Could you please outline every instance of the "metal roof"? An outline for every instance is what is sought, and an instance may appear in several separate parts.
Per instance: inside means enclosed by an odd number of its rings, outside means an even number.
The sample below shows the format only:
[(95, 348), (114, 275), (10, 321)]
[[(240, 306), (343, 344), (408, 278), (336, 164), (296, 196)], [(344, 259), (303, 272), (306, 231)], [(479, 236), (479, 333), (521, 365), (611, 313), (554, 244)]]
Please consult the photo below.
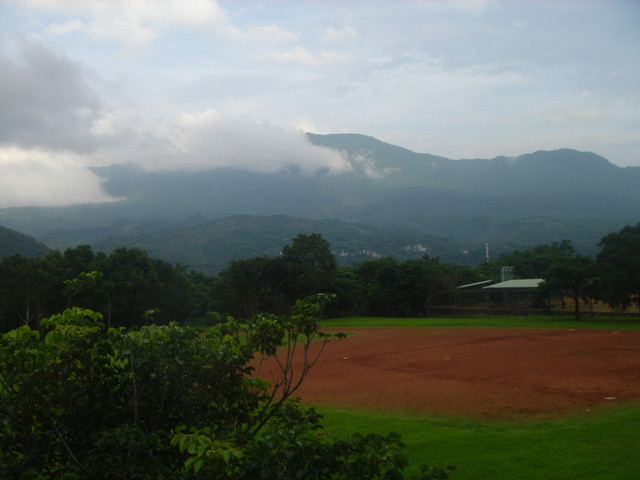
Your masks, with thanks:
[(483, 285), (487, 285), (492, 283), (492, 280), (484, 280), (486, 281), (477, 282), (456, 287), (458, 289), (465, 289), (483, 286)]
[(532, 289), (537, 288), (545, 280), (537, 278), (535, 279), (522, 279), (510, 280), (491, 285), (483, 288), (486, 289), (523, 289), (521, 288)]

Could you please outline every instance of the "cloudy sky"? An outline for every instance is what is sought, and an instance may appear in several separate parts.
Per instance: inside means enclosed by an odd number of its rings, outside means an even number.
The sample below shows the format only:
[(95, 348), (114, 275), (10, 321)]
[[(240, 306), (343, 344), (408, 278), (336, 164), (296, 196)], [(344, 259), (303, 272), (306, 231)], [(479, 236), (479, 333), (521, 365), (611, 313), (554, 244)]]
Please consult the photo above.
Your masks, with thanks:
[(640, 165), (640, 2), (636, 0), (271, 0), (0, 0), (0, 206), (55, 205), (109, 200), (89, 167), (130, 161), (148, 169), (197, 169), (224, 166), (272, 172), (295, 163), (308, 172), (324, 167), (336, 172), (348, 167), (341, 156), (308, 144), (300, 132), (364, 134), (417, 151), (453, 158), (492, 158), (566, 147), (598, 153), (619, 166)]

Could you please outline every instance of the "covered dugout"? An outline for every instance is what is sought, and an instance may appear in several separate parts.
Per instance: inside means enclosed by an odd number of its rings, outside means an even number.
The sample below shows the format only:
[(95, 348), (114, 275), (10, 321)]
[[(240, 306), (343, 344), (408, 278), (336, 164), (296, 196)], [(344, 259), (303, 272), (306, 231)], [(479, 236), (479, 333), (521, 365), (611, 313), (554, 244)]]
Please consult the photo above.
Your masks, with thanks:
[(456, 289), (456, 310), (460, 313), (478, 313), (482, 312), (500, 314), (515, 314), (528, 315), (538, 294), (537, 287), (545, 281), (536, 277), (535, 279), (512, 279), (493, 284), (490, 280), (461, 286)]

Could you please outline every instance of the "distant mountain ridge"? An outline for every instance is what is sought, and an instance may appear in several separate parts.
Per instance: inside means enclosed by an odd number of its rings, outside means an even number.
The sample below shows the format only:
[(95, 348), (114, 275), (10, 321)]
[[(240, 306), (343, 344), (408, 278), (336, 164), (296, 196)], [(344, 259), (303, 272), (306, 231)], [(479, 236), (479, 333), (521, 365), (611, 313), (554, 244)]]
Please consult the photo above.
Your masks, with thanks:
[(640, 200), (640, 167), (618, 167), (597, 154), (567, 149), (548, 151), (542, 150), (514, 157), (499, 156), (492, 159), (469, 159), (453, 160), (442, 157), (414, 152), (382, 142), (371, 137), (357, 134), (330, 134), (326, 135), (308, 134), (311, 141), (315, 144), (346, 151), (350, 158), (367, 154), (386, 173), (385, 181), (401, 182), (405, 186), (414, 186), (471, 191), (478, 190), (486, 193), (489, 187), (504, 193), (525, 192), (568, 192), (589, 189), (611, 192), (622, 192)]
[(388, 232), (411, 232), (449, 240), (460, 252), (481, 249), (488, 242), (494, 252), (565, 239), (573, 240), (580, 252), (591, 253), (603, 235), (640, 220), (640, 167), (619, 167), (593, 153), (571, 150), (539, 151), (510, 158), (450, 160), (444, 157), (414, 152), (361, 134), (308, 134), (309, 140), (316, 145), (342, 152), (352, 168), (334, 175), (324, 171), (308, 176), (292, 170), (269, 174), (225, 168), (194, 172), (180, 171), (146, 171), (130, 165), (115, 165), (94, 169), (105, 180), (104, 187), (109, 193), (125, 200), (101, 205), (81, 205), (63, 208), (14, 208), (0, 210), (0, 224), (32, 235), (51, 247), (63, 248), (81, 243), (110, 245), (129, 237), (140, 239), (153, 233), (158, 242), (163, 230), (186, 229), (196, 236), (195, 228), (217, 219), (245, 215), (258, 225), (262, 216), (286, 216), (299, 219), (351, 222)]

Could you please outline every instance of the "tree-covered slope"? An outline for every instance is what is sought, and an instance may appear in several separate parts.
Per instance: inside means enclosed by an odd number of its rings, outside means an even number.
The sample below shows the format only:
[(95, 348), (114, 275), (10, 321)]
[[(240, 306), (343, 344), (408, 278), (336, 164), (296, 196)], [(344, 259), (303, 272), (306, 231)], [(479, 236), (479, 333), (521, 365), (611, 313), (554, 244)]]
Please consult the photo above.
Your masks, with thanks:
[(382, 256), (393, 256), (401, 259), (419, 257), (426, 254), (448, 258), (458, 255), (460, 248), (453, 239), (424, 234), (406, 229), (400, 230), (329, 220), (311, 220), (285, 216), (255, 216), (241, 215), (174, 227), (143, 235), (110, 238), (94, 245), (97, 250), (108, 252), (120, 246), (137, 246), (150, 253), (153, 257), (174, 263), (180, 263), (209, 274), (217, 273), (232, 260), (260, 256), (274, 256), (279, 254), (281, 248), (299, 233), (319, 233), (330, 243), (332, 251), (342, 265), (360, 260)]
[(0, 258), (2, 258), (16, 254), (20, 254), (27, 257), (37, 257), (43, 255), (48, 249), (45, 245), (33, 238), (6, 227), (0, 226)]
[[(483, 249), (486, 242), (494, 249), (525, 248), (542, 243), (570, 238), (580, 251), (593, 250), (600, 236), (640, 220), (640, 167), (621, 168), (595, 154), (566, 149), (536, 152), (511, 158), (453, 160), (433, 155), (418, 153), (359, 134), (308, 135), (311, 143), (342, 152), (352, 168), (333, 174), (322, 171), (309, 175), (290, 169), (275, 173), (261, 173), (228, 168), (199, 171), (148, 171), (129, 165), (115, 165), (94, 169), (105, 180), (104, 187), (112, 195), (123, 200), (101, 205), (84, 205), (62, 208), (16, 208), (0, 210), (0, 223), (34, 236), (51, 247), (63, 248), (83, 243), (96, 245), (111, 237), (136, 237), (136, 242), (143, 242), (142, 236), (172, 228), (190, 227), (207, 220), (243, 215), (253, 216), (252, 222), (262, 225), (257, 217), (278, 215), (317, 220), (338, 220), (377, 227), (389, 233), (408, 229), (424, 234), (455, 238), (463, 250)], [(210, 248), (205, 255), (225, 255), (236, 248), (234, 244), (223, 246), (226, 250), (216, 253)], [(249, 250), (260, 254), (270, 254), (256, 245)], [(181, 252), (174, 251), (171, 258), (181, 258)], [(148, 241), (159, 245), (158, 239)]]

